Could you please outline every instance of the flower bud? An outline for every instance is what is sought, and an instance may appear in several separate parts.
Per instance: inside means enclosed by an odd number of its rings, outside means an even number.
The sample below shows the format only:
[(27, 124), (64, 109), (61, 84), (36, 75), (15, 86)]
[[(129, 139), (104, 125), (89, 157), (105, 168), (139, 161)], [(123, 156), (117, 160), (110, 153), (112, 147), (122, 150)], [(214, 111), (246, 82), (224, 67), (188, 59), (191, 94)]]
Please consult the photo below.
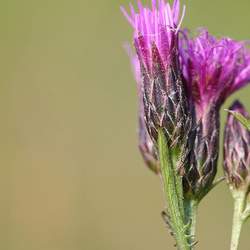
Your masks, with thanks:
[[(224, 135), (224, 170), (226, 178), (228, 182), (233, 189), (248, 189), (250, 186), (250, 132), (229, 112), (226, 124)], [(230, 108), (230, 110), (235, 111), (247, 118), (250, 118), (249, 114), (247, 112), (244, 107), (239, 101), (235, 101), (233, 105)]]

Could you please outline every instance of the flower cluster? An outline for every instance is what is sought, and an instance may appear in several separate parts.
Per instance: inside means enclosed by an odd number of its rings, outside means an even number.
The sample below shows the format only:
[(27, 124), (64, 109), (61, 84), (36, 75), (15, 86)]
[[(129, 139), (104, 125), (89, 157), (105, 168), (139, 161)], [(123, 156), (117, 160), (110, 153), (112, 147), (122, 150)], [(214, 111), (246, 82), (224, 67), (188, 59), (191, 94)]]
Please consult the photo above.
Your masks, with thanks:
[(179, 153), (176, 158), (181, 159), (177, 165), (179, 172), (183, 178), (184, 196), (191, 196), (200, 200), (212, 186), (216, 173), (219, 148), (220, 123), (219, 110), (224, 101), (234, 92), (250, 82), (250, 53), (245, 43), (226, 38), (218, 39), (209, 34), (207, 30), (203, 29), (198, 32), (197, 36), (192, 36), (189, 31), (180, 29), (185, 10), (185, 7), (180, 15), (181, 9), (179, 0), (175, 0), (172, 6), (164, 0), (152, 0), (152, 7), (144, 7), (138, 0), (138, 12), (131, 4), (129, 13), (122, 7), (123, 13), (134, 30), (133, 41), (136, 53), (133, 58), (134, 69), (137, 76), (138, 90), (141, 105), (140, 112), (140, 148), (145, 160), (152, 169), (152, 162), (155, 170), (158, 163), (156, 143), (159, 129), (163, 130), (170, 147)]

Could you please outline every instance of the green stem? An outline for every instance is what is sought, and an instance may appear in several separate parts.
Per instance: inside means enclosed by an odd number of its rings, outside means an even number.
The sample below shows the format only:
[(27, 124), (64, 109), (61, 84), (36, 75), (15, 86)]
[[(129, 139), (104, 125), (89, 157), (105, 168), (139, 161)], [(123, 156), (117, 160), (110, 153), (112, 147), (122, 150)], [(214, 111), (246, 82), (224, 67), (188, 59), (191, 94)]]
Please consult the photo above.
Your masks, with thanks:
[(197, 211), (198, 205), (198, 201), (197, 201), (193, 199), (185, 199), (184, 202), (185, 213), (186, 219), (186, 224), (189, 225), (187, 232), (187, 233), (189, 236), (189, 243), (192, 247), (193, 250), (194, 248), (195, 241), (196, 227)]
[(243, 223), (244, 223), (243, 212), (245, 204), (245, 193), (243, 192), (238, 192), (233, 194), (234, 198), (234, 207), (233, 224), (232, 229), (231, 248), (229, 249), (233, 250), (237, 250), (238, 248), (241, 231)]
[(160, 128), (158, 138), (158, 146), (160, 163), (164, 189), (165, 197), (167, 202), (168, 208), (168, 214), (170, 218), (169, 224), (170, 224), (172, 230), (175, 237), (177, 246), (179, 250), (191, 250), (186, 235), (186, 230), (184, 218), (183, 213), (184, 215), (183, 206), (183, 197), (179, 197), (182, 193), (182, 187), (181, 182), (176, 170), (173, 165), (173, 162), (170, 151), (165, 136)]

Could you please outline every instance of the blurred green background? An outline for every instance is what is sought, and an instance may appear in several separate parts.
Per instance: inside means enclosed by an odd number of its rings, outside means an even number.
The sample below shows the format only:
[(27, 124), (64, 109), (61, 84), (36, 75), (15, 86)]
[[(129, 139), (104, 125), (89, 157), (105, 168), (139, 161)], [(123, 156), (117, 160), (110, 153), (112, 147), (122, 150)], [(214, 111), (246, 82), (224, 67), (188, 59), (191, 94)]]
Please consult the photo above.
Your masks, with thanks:
[[(122, 47), (123, 42), (131, 40), (132, 31), (119, 10), (120, 5), (128, 6), (129, 0), (102, 0), (97, 1), (75, 0), (1, 0), (0, 5), (0, 52), (1, 56), (0, 93), (0, 111), (1, 117), (0, 128), (0, 160), (1, 164), (0, 185), (0, 249), (7, 250), (150, 250), (173, 249), (174, 242), (163, 224), (160, 213), (164, 206), (163, 197), (159, 179), (146, 169), (137, 149), (137, 102), (135, 85), (128, 58)], [(250, 39), (249, 18), (250, 1), (246, 0), (236, 2), (232, 0), (210, 1), (191, 0), (186, 2), (187, 8), (184, 26), (193, 27), (206, 26), (213, 34), (230, 36), (237, 39)], [(198, 236), (199, 244), (196, 249), (208, 250), (213, 249), (228, 250), (231, 228), (232, 200), (225, 184), (221, 184), (202, 203), (199, 211)], [(231, 98), (225, 105), (226, 108), (234, 97), (240, 97), (250, 110), (250, 86)], [(249, 238), (250, 222), (244, 228), (241, 241), (240, 249), (248, 250), (250, 243)], [(226, 114), (222, 111), (223, 120)]]

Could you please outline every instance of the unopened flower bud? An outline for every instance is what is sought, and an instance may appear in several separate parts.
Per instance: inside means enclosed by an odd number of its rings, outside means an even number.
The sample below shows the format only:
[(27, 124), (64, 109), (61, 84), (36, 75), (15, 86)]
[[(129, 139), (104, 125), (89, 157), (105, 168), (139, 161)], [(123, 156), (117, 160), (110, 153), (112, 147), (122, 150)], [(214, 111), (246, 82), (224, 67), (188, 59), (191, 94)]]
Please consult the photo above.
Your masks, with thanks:
[[(229, 112), (228, 116), (224, 134), (224, 171), (228, 182), (233, 189), (248, 189), (250, 186), (250, 132)], [(237, 100), (230, 108), (229, 110), (238, 112), (245, 117), (249, 119), (250, 117), (242, 104)]]

